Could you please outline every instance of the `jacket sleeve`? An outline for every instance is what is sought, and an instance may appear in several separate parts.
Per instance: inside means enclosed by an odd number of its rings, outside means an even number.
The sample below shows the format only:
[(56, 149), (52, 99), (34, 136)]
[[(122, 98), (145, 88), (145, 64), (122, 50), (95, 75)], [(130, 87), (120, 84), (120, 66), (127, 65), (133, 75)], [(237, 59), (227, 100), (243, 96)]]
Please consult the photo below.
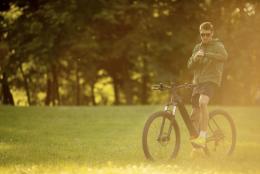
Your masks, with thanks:
[(189, 70), (190, 69), (191, 70), (195, 68), (198, 63), (193, 61), (194, 59), (195, 53), (197, 52), (198, 46), (196, 45), (193, 50), (192, 55), (189, 59), (188, 62), (187, 66)]
[(223, 44), (222, 43), (218, 43), (220, 44), (217, 44), (214, 50), (214, 53), (213, 51), (211, 52), (206, 52), (205, 55), (207, 58), (212, 59), (219, 61), (226, 61), (228, 57), (228, 55), (226, 49), (225, 49)]

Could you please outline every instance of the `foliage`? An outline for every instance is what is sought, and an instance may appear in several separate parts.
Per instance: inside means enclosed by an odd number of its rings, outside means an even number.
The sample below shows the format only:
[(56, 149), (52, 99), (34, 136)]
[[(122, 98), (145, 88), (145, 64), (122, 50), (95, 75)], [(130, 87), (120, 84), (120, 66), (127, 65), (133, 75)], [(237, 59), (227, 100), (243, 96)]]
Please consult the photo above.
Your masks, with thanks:
[[(215, 26), (215, 36), (222, 40), (229, 53), (229, 59), (226, 63), (222, 87), (219, 91), (223, 95), (218, 95), (212, 103), (225, 104), (254, 104), (256, 100), (256, 94), (260, 92), (258, 75), (259, 71), (259, 63), (258, 58), (260, 53), (258, 48), (259, 32), (259, 3), (255, 0), (234, 1), (230, 2), (219, 0), (177, 1), (165, 0), (137, 1), (129, 0), (115, 1), (92, 0), (86, 1), (82, 0), (56, 1), (45, 0), (29, 1), (7, 0), (2, 2), (0, 18), (1, 34), (0, 51), (2, 71), (7, 73), (11, 90), (15, 93), (25, 91), (28, 105), (84, 105), (111, 104), (111, 102), (104, 102), (110, 98), (114, 98), (113, 104), (146, 104), (160, 101), (158, 95), (153, 95), (150, 90), (150, 84), (160, 82), (173, 81), (181, 83), (191, 81), (191, 76), (186, 67), (187, 61), (195, 44), (199, 42), (198, 33), (198, 25), (204, 21), (212, 21)], [(97, 90), (104, 79), (109, 79), (105, 85), (112, 90), (108, 93), (103, 90)], [(189, 101), (189, 94), (185, 94), (185, 101)], [(96, 100), (101, 97), (103, 102)]]

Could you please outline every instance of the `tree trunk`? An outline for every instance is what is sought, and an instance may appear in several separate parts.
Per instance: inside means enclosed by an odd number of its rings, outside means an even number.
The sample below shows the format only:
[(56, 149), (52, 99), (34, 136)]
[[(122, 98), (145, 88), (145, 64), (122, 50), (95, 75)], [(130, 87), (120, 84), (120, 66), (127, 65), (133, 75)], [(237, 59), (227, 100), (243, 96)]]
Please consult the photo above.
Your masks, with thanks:
[(132, 88), (133, 90), (132, 86), (131, 81), (126, 81), (125, 85), (124, 89), (125, 87), (125, 93), (124, 91), (126, 99), (126, 103), (129, 105), (132, 105), (133, 103), (133, 92)]
[(51, 81), (49, 73), (47, 73), (47, 79), (46, 88), (46, 92), (45, 105), (49, 106), (51, 104), (52, 98), (52, 81)]
[(141, 92), (142, 90), (141, 97), (141, 104), (147, 104), (148, 102), (148, 85), (149, 77), (148, 72), (147, 61), (144, 57), (143, 59), (143, 70), (142, 77)]
[(95, 96), (94, 90), (95, 86), (95, 83), (93, 82), (90, 83), (91, 89), (91, 100), (93, 105), (95, 106), (96, 105)]
[(113, 84), (114, 94), (115, 102), (114, 100), (114, 105), (119, 105), (120, 103), (119, 88), (119, 81), (118, 80), (115, 76), (111, 78), (113, 78)]
[(19, 66), (19, 68), (23, 77), (24, 88), (26, 93), (27, 99), (28, 104), (31, 105), (31, 99), (29, 87), (28, 80), (23, 70), (22, 65), (21, 63)]
[(3, 102), (3, 104), (10, 105), (14, 105), (14, 100), (11, 92), (9, 86), (8, 82), (8, 78), (6, 74), (7, 73), (3, 73), (2, 86)]
[(52, 97), (53, 95), (52, 99), (53, 105), (59, 105), (60, 103), (59, 87), (58, 78), (58, 74), (56, 65), (52, 65), (52, 78), (53, 76), (52, 90), (53, 93)]
[(131, 105), (133, 104), (133, 86), (132, 81), (129, 76), (129, 74), (130, 73), (126, 72), (124, 78), (124, 82), (123, 84), (125, 97), (126, 99), (126, 104)]
[(76, 105), (80, 105), (80, 91), (79, 76), (79, 69), (78, 65), (79, 66), (77, 61), (76, 66)]

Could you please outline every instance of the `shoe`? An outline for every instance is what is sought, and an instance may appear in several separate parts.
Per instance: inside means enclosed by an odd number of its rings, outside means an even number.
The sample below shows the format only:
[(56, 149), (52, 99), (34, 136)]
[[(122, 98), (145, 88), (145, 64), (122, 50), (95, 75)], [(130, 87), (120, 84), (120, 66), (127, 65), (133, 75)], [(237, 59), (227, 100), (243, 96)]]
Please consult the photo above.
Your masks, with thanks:
[(197, 137), (199, 138), (191, 139), (191, 144), (194, 146), (192, 147), (199, 148), (205, 148), (206, 146), (206, 138), (201, 137)]

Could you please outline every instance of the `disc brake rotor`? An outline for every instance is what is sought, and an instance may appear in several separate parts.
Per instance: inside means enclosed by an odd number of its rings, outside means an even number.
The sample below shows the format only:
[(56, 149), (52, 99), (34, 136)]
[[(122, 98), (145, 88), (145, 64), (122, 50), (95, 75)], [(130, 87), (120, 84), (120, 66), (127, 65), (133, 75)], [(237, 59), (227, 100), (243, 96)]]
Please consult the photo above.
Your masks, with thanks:
[(160, 136), (157, 140), (162, 146), (166, 146), (169, 142), (170, 140), (170, 136), (169, 138), (168, 134), (164, 133), (164, 134)]

